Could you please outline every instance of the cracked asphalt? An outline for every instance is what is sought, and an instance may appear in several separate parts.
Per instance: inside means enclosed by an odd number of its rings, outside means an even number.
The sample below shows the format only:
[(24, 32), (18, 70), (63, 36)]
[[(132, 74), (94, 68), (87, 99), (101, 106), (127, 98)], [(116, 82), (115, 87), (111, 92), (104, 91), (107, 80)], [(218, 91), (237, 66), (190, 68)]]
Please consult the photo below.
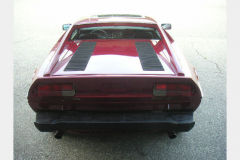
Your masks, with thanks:
[[(14, 8), (13, 12), (14, 22), (14, 159), (115, 159), (152, 159), (156, 160), (163, 159), (219, 159), (217, 160), (226, 159), (226, 1), (222, 0), (182, 1), (173, 0), (165, 1), (95, 1), (88, 1), (70, 0), (66, 1), (54, 0), (43, 1), (31, 0), (13, 0)], [(31, 84), (31, 79), (35, 70), (43, 61), (51, 49), (63, 33), (61, 24), (74, 22), (84, 15), (99, 14), (112, 13), (128, 13), (147, 15), (152, 17), (160, 23), (172, 23), (172, 29), (168, 32), (178, 44), (190, 63), (196, 68), (204, 95), (200, 106), (195, 113), (196, 126), (189, 132), (185, 133), (180, 133), (176, 139), (170, 140), (167, 136), (165, 132), (137, 133), (80, 134), (82, 135), (65, 134), (61, 140), (54, 139), (54, 133), (41, 133), (34, 127), (35, 114), (27, 103), (26, 94)]]

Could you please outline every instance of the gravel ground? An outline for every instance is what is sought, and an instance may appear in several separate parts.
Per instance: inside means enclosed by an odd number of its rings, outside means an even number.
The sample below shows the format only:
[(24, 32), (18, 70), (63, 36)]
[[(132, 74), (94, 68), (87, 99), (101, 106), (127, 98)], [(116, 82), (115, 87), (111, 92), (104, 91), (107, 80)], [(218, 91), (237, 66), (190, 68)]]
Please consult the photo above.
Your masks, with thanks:
[[(208, 159), (226, 159), (226, 1), (222, 0), (208, 1), (179, 1), (175, 0), (165, 1), (76, 1), (70, 0), (66, 1), (54, 0), (43, 1), (31, 0), (13, 0), (14, 9), (13, 12), (14, 24), (13, 28), (14, 38), (14, 109), (14, 159), (128, 159)], [(63, 33), (61, 29), (62, 24), (76, 21), (81, 17), (85, 15), (97, 14), (100, 13), (130, 13), (147, 15), (152, 17), (160, 23), (171, 23), (173, 28), (169, 32), (181, 48), (188, 60), (197, 70), (204, 95), (201, 105), (195, 112), (195, 117), (196, 125), (190, 132), (184, 133), (180, 133), (176, 139), (170, 140), (167, 136), (165, 132), (143, 133), (128, 133), (84, 134), (79, 135), (69, 134), (65, 134), (61, 140), (54, 139), (54, 133), (42, 133), (37, 130), (33, 124), (35, 118), (35, 114), (27, 103), (26, 94), (31, 84), (31, 79), (34, 71), (43, 61), (53, 46)]]

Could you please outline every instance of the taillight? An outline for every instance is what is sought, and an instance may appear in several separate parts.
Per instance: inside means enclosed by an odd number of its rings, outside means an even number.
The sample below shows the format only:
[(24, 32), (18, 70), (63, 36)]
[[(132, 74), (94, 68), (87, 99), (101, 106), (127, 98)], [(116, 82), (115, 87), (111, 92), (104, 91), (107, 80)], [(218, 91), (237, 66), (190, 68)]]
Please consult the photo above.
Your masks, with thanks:
[(38, 89), (38, 96), (73, 96), (75, 93), (75, 91), (72, 84), (62, 84), (58, 85), (60, 84), (55, 85), (49, 84), (39, 84)]
[(153, 93), (156, 96), (191, 96), (191, 85), (187, 84), (156, 84), (154, 88)]

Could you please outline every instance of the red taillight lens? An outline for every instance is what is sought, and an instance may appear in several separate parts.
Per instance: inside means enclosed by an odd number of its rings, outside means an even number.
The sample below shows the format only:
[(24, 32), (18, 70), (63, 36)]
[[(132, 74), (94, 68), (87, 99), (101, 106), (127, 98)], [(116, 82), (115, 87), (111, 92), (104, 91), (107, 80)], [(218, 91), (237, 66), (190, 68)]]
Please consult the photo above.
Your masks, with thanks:
[(167, 85), (167, 90), (183, 91), (187, 91), (191, 90), (191, 86), (190, 85), (180, 84), (181, 85), (177, 84), (169, 84), (171, 85)]
[(69, 91), (73, 90), (73, 85), (61, 85), (62, 87), (62, 91)]
[(39, 84), (38, 89), (38, 95), (41, 96), (73, 96), (75, 92), (72, 84), (67, 84), (55, 85), (43, 84)]
[(155, 87), (153, 94), (156, 96), (191, 96), (191, 85), (185, 84), (156, 84)]
[(156, 84), (155, 87), (156, 90), (166, 90), (166, 86), (168, 85), (162, 84)]

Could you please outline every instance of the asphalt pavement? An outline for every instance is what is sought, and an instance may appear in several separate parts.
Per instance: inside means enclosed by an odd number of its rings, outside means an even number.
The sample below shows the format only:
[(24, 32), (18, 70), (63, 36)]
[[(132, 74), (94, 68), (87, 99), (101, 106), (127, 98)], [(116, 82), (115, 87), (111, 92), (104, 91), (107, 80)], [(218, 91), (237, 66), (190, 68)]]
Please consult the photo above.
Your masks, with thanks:
[[(176, 159), (226, 159), (226, 16), (226, 1), (222, 0), (200, 1), (179, 1), (175, 0), (165, 1), (90, 1), (69, 0), (67, 1), (53, 0), (44, 0), (40, 1), (34, 0), (13, 0), (14, 9), (13, 12), (14, 24), (13, 28), (14, 38), (14, 159), (94, 159), (167, 159), (171, 160)], [(84, 15), (99, 14), (117, 13), (140, 14), (147, 15), (155, 19), (160, 23), (172, 23), (172, 29), (168, 32), (178, 44), (188, 60), (197, 70), (204, 95), (200, 106), (194, 114), (196, 123), (194, 128), (190, 131), (185, 133), (180, 133), (177, 138), (172, 140), (168, 138), (165, 132), (135, 133), (100, 133), (74, 135), (66, 133), (61, 140), (54, 139), (54, 133), (43, 133), (38, 131), (33, 124), (35, 120), (35, 113), (28, 104), (26, 96), (28, 90), (31, 84), (32, 77), (35, 70), (43, 61), (54, 45), (63, 33), (62, 24), (74, 22)]]

